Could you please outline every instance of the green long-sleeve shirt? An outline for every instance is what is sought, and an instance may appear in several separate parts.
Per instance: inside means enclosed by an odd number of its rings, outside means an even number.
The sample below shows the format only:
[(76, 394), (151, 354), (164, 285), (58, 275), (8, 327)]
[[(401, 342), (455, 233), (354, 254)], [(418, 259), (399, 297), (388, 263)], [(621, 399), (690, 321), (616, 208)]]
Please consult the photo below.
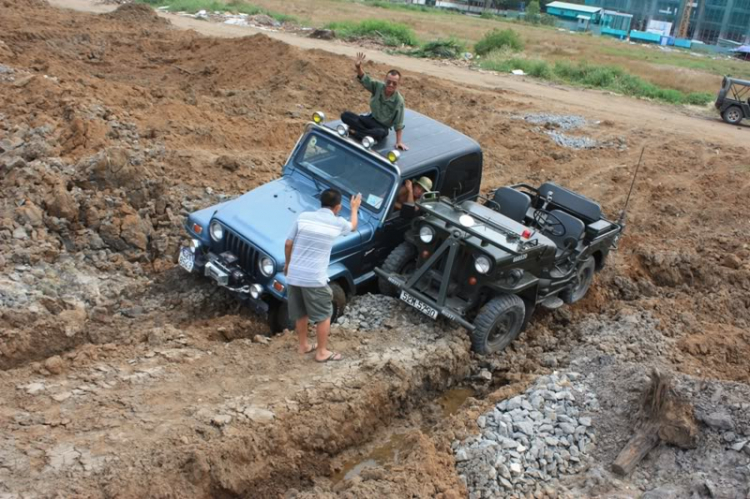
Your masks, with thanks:
[(382, 124), (389, 128), (393, 128), (398, 131), (404, 128), (404, 98), (399, 92), (395, 92), (390, 98), (385, 95), (385, 85), (383, 82), (374, 80), (367, 74), (358, 80), (372, 95), (370, 102), (372, 117)]

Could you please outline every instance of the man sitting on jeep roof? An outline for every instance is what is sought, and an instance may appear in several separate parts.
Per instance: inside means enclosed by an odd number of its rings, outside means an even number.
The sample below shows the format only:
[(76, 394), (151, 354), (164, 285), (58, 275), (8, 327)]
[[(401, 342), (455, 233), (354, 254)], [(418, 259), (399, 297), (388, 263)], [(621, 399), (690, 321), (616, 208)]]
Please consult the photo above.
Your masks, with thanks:
[(384, 82), (376, 81), (370, 78), (361, 67), (365, 57), (363, 53), (358, 53), (354, 63), (357, 71), (357, 77), (361, 83), (372, 95), (370, 102), (371, 113), (367, 115), (359, 115), (346, 110), (341, 116), (341, 121), (350, 127), (350, 135), (360, 140), (366, 136), (371, 136), (377, 143), (385, 138), (388, 134), (390, 128), (394, 128), (396, 132), (396, 148), (403, 150), (409, 149), (402, 141), (402, 133), (404, 126), (404, 98), (397, 90), (401, 77), (401, 73), (393, 68), (387, 73)]

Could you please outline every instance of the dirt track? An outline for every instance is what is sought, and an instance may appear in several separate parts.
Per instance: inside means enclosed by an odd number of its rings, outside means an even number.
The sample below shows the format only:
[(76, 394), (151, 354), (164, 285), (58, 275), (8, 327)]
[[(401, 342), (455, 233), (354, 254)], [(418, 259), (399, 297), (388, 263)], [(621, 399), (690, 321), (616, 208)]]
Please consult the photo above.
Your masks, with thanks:
[[(511, 350), (490, 359), (470, 357), (462, 331), (420, 322), (417, 315), (394, 303), (384, 305), (391, 321), (377, 328), (337, 328), (332, 341), (348, 360), (323, 367), (295, 355), (292, 335), (252, 341), (266, 327), (205, 282), (187, 278), (173, 265), (184, 213), (241, 193), (274, 178), (313, 109), (334, 115), (346, 108), (362, 108), (363, 96), (352, 78), (350, 60), (321, 50), (303, 51), (266, 36), (220, 39), (175, 29), (142, 6), (96, 16), (53, 9), (40, 0), (6, 1), (0, 23), (0, 64), (12, 70), (0, 72), (0, 161), (3, 194), (0, 200), (0, 493), (9, 495), (122, 496), (280, 496), (294, 488), (304, 497), (345, 494), (351, 497), (457, 497), (467, 494), (454, 468), (450, 442), (475, 430), (476, 416), (494, 401), (522, 389), (530, 377), (574, 363), (578, 346), (595, 344), (599, 356), (655, 363), (697, 378), (750, 383), (750, 267), (750, 225), (742, 209), (750, 192), (744, 130), (684, 116), (669, 108), (616, 98), (625, 115), (605, 114), (610, 97), (459, 71), (445, 80), (413, 70), (449, 71), (429, 63), (398, 58), (410, 70), (404, 89), (409, 105), (478, 139), (485, 151), (484, 191), (509, 182), (554, 180), (600, 200), (610, 217), (623, 205), (631, 172), (643, 145), (646, 153), (624, 243), (585, 301), (563, 312), (541, 314)], [(408, 433), (406, 459), (400, 466), (336, 485), (330, 480), (346, 458), (399, 417), (413, 418), (414, 409), (482, 368), (494, 372), (493, 383), (473, 382), (487, 398), (472, 402), (429, 433), (418, 425)], [(576, 112), (592, 120), (585, 128), (571, 132), (596, 139), (602, 147), (580, 151), (556, 145), (544, 128), (522, 119), (528, 112)], [(630, 317), (654, 317), (634, 336), (602, 343), (583, 325), (616, 323)], [(520, 93), (520, 87), (555, 92), (546, 98), (563, 102), (551, 108)], [(659, 117), (666, 108), (666, 122), (639, 124), (641, 116)], [(671, 133), (666, 123), (678, 123), (683, 133)], [(449, 80), (471, 76), (470, 87)], [(355, 51), (346, 45), (325, 45), (336, 50)], [(577, 99), (594, 95), (584, 108)], [(648, 335), (663, 339), (658, 349)], [(605, 423), (618, 415), (602, 413)]]
[[(166, 13), (159, 13), (163, 18), (168, 19), (177, 28), (193, 30), (202, 34), (215, 37), (241, 37), (253, 33), (262, 33), (270, 37), (303, 49), (318, 49), (333, 53), (352, 57), (359, 51), (364, 51), (368, 58), (379, 63), (463, 84), (472, 85), (504, 91), (504, 97), (521, 104), (547, 108), (550, 112), (584, 114), (599, 120), (615, 120), (623, 126), (634, 130), (667, 131), (686, 136), (686, 140), (711, 140), (746, 147), (750, 130), (748, 126), (734, 127), (724, 124), (712, 108), (705, 110), (696, 108), (689, 112), (672, 106), (640, 101), (603, 92), (550, 85), (523, 78), (482, 73), (459, 67), (404, 56), (390, 55), (378, 50), (370, 50), (348, 44), (313, 39), (288, 33), (212, 23)], [(116, 7), (98, 3), (94, 0), (50, 0), (51, 5), (88, 12), (108, 12)]]

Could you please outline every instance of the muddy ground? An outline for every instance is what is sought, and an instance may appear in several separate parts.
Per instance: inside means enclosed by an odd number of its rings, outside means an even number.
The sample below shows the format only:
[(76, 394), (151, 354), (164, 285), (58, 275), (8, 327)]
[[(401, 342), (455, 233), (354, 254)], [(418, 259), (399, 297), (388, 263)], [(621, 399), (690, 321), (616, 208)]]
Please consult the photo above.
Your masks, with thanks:
[[(0, 497), (465, 497), (469, 492), (456, 470), (451, 444), (477, 432), (476, 418), (494, 403), (524, 390), (539, 375), (566, 368), (601, 377), (600, 399), (616, 389), (619, 378), (635, 394), (642, 376), (631, 373), (655, 364), (685, 378), (699, 410), (702, 396), (734, 413), (738, 440), (750, 434), (740, 396), (750, 382), (750, 227), (744, 208), (750, 191), (747, 150), (732, 134), (724, 142), (657, 128), (591, 118), (583, 127), (568, 131), (523, 119), (531, 113), (555, 113), (554, 103), (521, 104), (514, 93), (462, 85), (404, 70), (403, 91), (410, 107), (443, 121), (480, 141), (485, 153), (484, 191), (512, 182), (538, 183), (549, 178), (599, 200), (610, 217), (616, 217), (627, 195), (628, 184), (642, 147), (647, 148), (628, 216), (627, 234), (587, 298), (570, 309), (541, 313), (508, 352), (480, 359), (469, 353), (465, 333), (447, 324), (430, 323), (387, 298), (356, 298), (349, 313), (369, 321), (372, 307), (356, 305), (366, 299), (381, 300), (378, 312), (388, 316), (377, 328), (336, 327), (331, 339), (347, 359), (323, 367), (295, 354), (293, 334), (264, 339), (267, 327), (205, 281), (188, 277), (174, 266), (185, 213), (233, 197), (278, 176), (284, 160), (314, 109), (333, 114), (365, 106), (365, 97), (352, 77), (351, 61), (319, 50), (304, 51), (261, 35), (232, 39), (207, 38), (193, 31), (176, 30), (146, 7), (125, 6), (112, 13), (91, 15), (50, 8), (43, 0), (4, 0), (0, 17)], [(557, 493), (634, 497), (671, 478), (649, 472), (662, 465), (647, 458), (639, 475), (620, 480), (590, 477), (560, 485)], [(626, 395), (601, 408), (600, 459), (611, 461), (631, 430)], [(341, 480), (349, 466), (398, 434), (399, 459)], [(719, 493), (742, 494), (743, 455), (716, 443), (709, 458), (736, 459), (737, 473), (712, 479)], [(446, 390), (471, 386), (474, 396), (451, 412), (439, 409)], [(592, 149), (572, 149), (554, 141), (561, 134), (597, 141)], [(683, 472), (693, 470), (690, 456), (675, 457)], [(469, 392), (447, 397), (457, 406)], [(703, 481), (690, 493), (709, 494)], [(703, 391), (723, 386), (714, 400)], [(708, 443), (716, 428), (702, 425)], [(388, 68), (369, 64), (368, 71), (379, 73)]]

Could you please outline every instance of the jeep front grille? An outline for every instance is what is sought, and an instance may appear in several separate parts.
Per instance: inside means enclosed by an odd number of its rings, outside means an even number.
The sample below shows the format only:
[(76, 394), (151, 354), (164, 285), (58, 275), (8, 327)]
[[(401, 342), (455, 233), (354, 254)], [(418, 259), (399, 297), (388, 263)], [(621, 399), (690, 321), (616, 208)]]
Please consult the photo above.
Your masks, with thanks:
[(225, 251), (229, 251), (238, 258), (238, 262), (241, 268), (245, 270), (250, 276), (255, 277), (257, 264), (257, 250), (251, 245), (247, 243), (238, 235), (224, 225), (225, 235), (223, 242), (224, 246), (221, 252)]

